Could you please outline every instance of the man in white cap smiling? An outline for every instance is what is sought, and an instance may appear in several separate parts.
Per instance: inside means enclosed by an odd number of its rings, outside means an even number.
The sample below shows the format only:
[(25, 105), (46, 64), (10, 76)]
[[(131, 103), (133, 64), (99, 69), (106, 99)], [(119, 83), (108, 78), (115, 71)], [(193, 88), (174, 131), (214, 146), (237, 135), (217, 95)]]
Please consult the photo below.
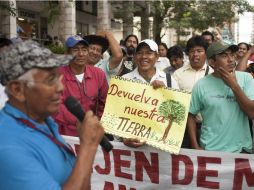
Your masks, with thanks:
[[(137, 66), (133, 71), (129, 73), (122, 76), (124, 78), (130, 79), (141, 82), (151, 84), (155, 89), (166, 86), (178, 89), (178, 86), (176, 82), (170, 75), (166, 76), (166, 74), (158, 69), (156, 69), (155, 64), (159, 57), (158, 50), (158, 46), (153, 40), (147, 39), (142, 41), (137, 45), (136, 52), (134, 56), (134, 59)], [(125, 145), (132, 147), (137, 147), (141, 146), (145, 143), (135, 139), (124, 139), (123, 141)]]

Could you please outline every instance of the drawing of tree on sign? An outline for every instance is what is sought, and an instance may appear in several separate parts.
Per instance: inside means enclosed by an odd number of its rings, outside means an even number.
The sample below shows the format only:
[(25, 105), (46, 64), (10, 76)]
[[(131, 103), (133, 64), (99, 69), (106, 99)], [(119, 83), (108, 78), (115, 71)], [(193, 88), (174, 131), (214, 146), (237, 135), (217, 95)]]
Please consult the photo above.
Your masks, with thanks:
[(163, 137), (158, 141), (163, 141), (165, 144), (165, 141), (168, 135), (169, 131), (171, 127), (174, 122), (178, 124), (179, 125), (181, 125), (181, 123), (184, 119), (185, 115), (185, 106), (181, 103), (177, 101), (173, 100), (167, 100), (163, 102), (162, 102), (159, 107), (159, 114), (165, 117), (165, 119), (169, 121), (168, 125), (164, 132)]

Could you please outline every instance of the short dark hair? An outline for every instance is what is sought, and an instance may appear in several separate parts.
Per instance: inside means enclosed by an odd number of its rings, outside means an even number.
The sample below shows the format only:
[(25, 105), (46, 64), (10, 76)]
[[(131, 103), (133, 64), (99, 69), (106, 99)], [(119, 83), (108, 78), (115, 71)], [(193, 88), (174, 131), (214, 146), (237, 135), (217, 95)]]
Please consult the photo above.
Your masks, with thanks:
[(240, 42), (240, 44), (239, 42), (237, 46), (239, 47), (241, 45), (245, 45), (247, 48), (248, 51), (250, 49), (250, 45), (248, 43), (244, 42)]
[(174, 56), (177, 58), (183, 58), (184, 54), (183, 53), (183, 48), (182, 50), (181, 46), (177, 45), (170, 47), (167, 52), (167, 57), (169, 60)]
[(163, 42), (159, 44), (159, 46), (162, 45), (167, 51), (168, 49), (168, 48), (166, 44), (167, 43), (163, 43)]
[(189, 53), (190, 49), (196, 46), (200, 46), (204, 48), (205, 49), (205, 53), (208, 47), (208, 44), (201, 36), (197, 35), (198, 36), (194, 36), (190, 38), (187, 42), (186, 49), (187, 54)]
[(250, 73), (254, 73), (254, 63), (253, 62), (249, 64), (246, 70), (246, 71)]
[(136, 39), (137, 43), (138, 44), (139, 44), (138, 37), (136, 35), (132, 34), (131, 34), (127, 36), (124, 41), (124, 43), (125, 47), (126, 45), (127, 40), (131, 37), (134, 37)]
[(212, 37), (212, 41), (214, 41), (214, 37), (213, 33), (212, 33), (209, 31), (205, 31), (203, 32), (202, 32), (201, 36), (208, 35)]

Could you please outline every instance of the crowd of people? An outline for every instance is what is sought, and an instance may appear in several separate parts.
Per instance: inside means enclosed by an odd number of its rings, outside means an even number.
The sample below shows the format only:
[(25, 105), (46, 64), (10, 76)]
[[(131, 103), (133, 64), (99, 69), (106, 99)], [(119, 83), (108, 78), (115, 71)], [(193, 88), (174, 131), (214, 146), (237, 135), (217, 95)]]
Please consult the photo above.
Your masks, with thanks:
[[(0, 39), (0, 103), (1, 108), (0, 115), (0, 176), (1, 180), (0, 189), (90, 189), (90, 180), (93, 162), (97, 148), (104, 134), (104, 130), (99, 121), (102, 116), (111, 77), (117, 75), (127, 79), (149, 84), (155, 89), (166, 87), (191, 92), (191, 101), (182, 148), (187, 148), (249, 154), (253, 152), (252, 120), (254, 119), (254, 62), (254, 47), (244, 42), (234, 45), (228, 45), (215, 38), (211, 32), (205, 31), (200, 35), (193, 36), (187, 41), (185, 49), (177, 44), (168, 48), (165, 43), (158, 44), (150, 39), (139, 41), (136, 35), (130, 33), (120, 45), (111, 32), (107, 31), (100, 31), (96, 34), (82, 37), (78, 35), (68, 37), (64, 44), (66, 51), (66, 55), (55, 55), (45, 47), (31, 40), (21, 41), (16, 41), (5, 38)], [(80, 103), (86, 114), (82, 123), (66, 109), (64, 102), (69, 95), (75, 97)], [(75, 156), (72, 149), (63, 139), (60, 135), (77, 136), (80, 140), (79, 153)], [(138, 148), (146, 143), (137, 139), (117, 139), (106, 133), (108, 139), (121, 141), (127, 146)]]

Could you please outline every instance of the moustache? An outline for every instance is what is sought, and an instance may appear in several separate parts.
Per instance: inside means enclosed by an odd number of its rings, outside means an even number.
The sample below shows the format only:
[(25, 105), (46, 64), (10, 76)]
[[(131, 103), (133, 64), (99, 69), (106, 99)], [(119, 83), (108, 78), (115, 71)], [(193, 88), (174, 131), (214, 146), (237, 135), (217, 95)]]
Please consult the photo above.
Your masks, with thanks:
[(136, 48), (132, 46), (129, 46), (127, 49), (127, 53), (130, 54), (134, 54), (136, 50)]

